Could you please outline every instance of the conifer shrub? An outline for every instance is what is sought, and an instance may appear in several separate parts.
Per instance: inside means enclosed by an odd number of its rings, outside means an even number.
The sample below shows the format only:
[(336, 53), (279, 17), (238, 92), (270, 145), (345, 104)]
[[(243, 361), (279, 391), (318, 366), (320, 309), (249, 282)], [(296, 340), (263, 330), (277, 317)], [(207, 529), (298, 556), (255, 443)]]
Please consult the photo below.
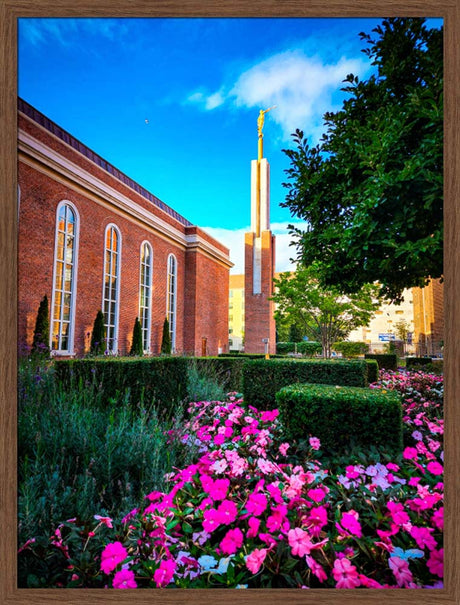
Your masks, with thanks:
[(393, 353), (386, 353), (384, 354), (365, 354), (365, 359), (374, 359), (378, 362), (379, 369), (393, 370), (396, 371), (397, 369), (397, 354)]
[(93, 355), (99, 355), (104, 353), (105, 347), (105, 336), (106, 332), (104, 323), (104, 315), (101, 309), (97, 313), (97, 314), (95, 319), (91, 336), (90, 347), (90, 353)]
[(397, 453), (402, 452), (403, 442), (402, 402), (400, 395), (394, 391), (388, 391), (358, 387), (335, 386), (315, 384), (297, 384), (282, 388), (276, 395), (276, 401), (279, 411), (285, 439), (304, 440), (311, 434), (320, 439), (322, 448), (328, 452), (340, 453), (352, 447), (369, 448), (378, 446)]
[(132, 344), (131, 346), (130, 355), (135, 356), (143, 356), (142, 328), (138, 317), (136, 317), (133, 330)]
[(169, 322), (166, 317), (164, 321), (163, 328), (161, 346), (161, 353), (167, 355), (171, 354), (171, 342)]
[(363, 360), (343, 361), (339, 362), (331, 360), (315, 360), (276, 359), (272, 360), (249, 360), (243, 368), (243, 390), (245, 403), (260, 409), (273, 409), (276, 405), (275, 395), (283, 387), (298, 383), (315, 383), (348, 386), (357, 386), (364, 387), (369, 384), (367, 363)]
[(39, 304), (33, 338), (32, 349), (32, 353), (37, 354), (49, 354), (49, 335), (50, 329), (48, 300), (46, 294)]

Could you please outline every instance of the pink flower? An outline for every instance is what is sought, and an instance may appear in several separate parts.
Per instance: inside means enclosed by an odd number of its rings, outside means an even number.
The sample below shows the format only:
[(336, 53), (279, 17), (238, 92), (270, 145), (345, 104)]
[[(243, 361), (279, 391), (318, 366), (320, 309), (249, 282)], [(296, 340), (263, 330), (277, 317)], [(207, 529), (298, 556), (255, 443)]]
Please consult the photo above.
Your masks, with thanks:
[(409, 584), (413, 579), (411, 571), (410, 573), (408, 562), (397, 557), (390, 557), (389, 561), (389, 565), (396, 579), (398, 586), (403, 587)]
[(216, 479), (209, 488), (208, 492), (212, 499), (216, 501), (225, 499), (231, 482), (227, 479)]
[(272, 508), (272, 514), (268, 517), (266, 522), (267, 528), (270, 532), (274, 532), (280, 528), (286, 520), (289, 528), (289, 523), (286, 518), (287, 512), (287, 506), (279, 504), (276, 508)]
[(246, 566), (254, 575), (258, 572), (265, 559), (267, 553), (267, 549), (256, 549), (246, 558)]
[(311, 534), (311, 535), (316, 537), (320, 535), (321, 529), (327, 522), (327, 510), (322, 506), (314, 508), (310, 511), (310, 514), (307, 520)]
[(409, 460), (413, 459), (417, 461), (418, 455), (418, 453), (416, 449), (411, 447), (406, 447), (403, 452), (403, 458)]
[(284, 443), (279, 446), (279, 450), (282, 455), (285, 456), (289, 447), (290, 447), (289, 443)]
[(218, 445), (222, 445), (225, 441), (225, 435), (223, 434), (216, 434), (214, 438), (214, 444)]
[(118, 589), (133, 589), (137, 588), (137, 584), (135, 580), (135, 576), (133, 571), (125, 569), (122, 569), (115, 574), (113, 581), (113, 588)]
[(432, 517), (432, 522), (438, 529), (443, 530), (444, 526), (443, 521), (443, 507), (440, 507), (440, 509), (434, 512), (433, 516)]
[(229, 525), (236, 519), (238, 511), (236, 504), (230, 500), (223, 500), (219, 506), (217, 510), (219, 522), (225, 525)]
[(320, 582), (322, 582), (327, 579), (327, 575), (324, 570), (322, 566), (313, 559), (314, 558), (307, 555), (306, 556), (306, 561), (308, 566), (311, 570), (314, 575), (318, 578)]
[(297, 527), (297, 528), (289, 530), (288, 535), (288, 540), (291, 547), (291, 551), (293, 555), (297, 555), (301, 557), (305, 555), (309, 555), (314, 546), (311, 541), (309, 534), (305, 531)]
[(203, 516), (203, 529), (207, 532), (211, 533), (213, 531), (219, 526), (221, 522), (221, 518), (217, 510), (213, 508), (204, 511)]
[(427, 466), (427, 470), (431, 473), (435, 475), (442, 475), (443, 473), (443, 466), (439, 463), (435, 461), (431, 461), (433, 462), (429, 462)]
[(113, 520), (109, 517), (97, 515), (94, 515), (94, 518), (100, 522), (104, 524), (109, 528), (113, 528), (112, 521)]
[(255, 517), (250, 517), (248, 521), (249, 531), (248, 529), (247, 536), (248, 538), (252, 538), (257, 536), (259, 531), (260, 521), (260, 520)]
[(170, 583), (174, 575), (176, 567), (175, 561), (171, 560), (163, 560), (160, 564), (159, 568), (154, 572), (154, 580), (159, 588), (163, 587)]
[(352, 589), (360, 586), (361, 582), (355, 566), (346, 558), (336, 559), (332, 573), (336, 582), (336, 589)]
[(246, 508), (252, 515), (258, 516), (264, 512), (267, 506), (267, 499), (264, 494), (260, 494), (252, 493), (249, 497), (246, 504)]
[(436, 541), (431, 534), (435, 531), (431, 528), (413, 526), (410, 530), (410, 534), (415, 540), (418, 546), (422, 549), (426, 546), (429, 550), (433, 550), (437, 545)]
[(233, 554), (240, 548), (243, 542), (243, 534), (239, 528), (235, 528), (237, 529), (232, 529), (227, 532), (220, 544), (220, 547), (223, 553), (228, 555)]
[(358, 520), (359, 516), (357, 512), (353, 510), (343, 513), (341, 521), (341, 525), (336, 522), (336, 526), (339, 530), (344, 530), (350, 534), (359, 538), (363, 537), (362, 536), (362, 529), (360, 524)]
[(429, 558), (427, 562), (427, 567), (431, 573), (443, 578), (443, 556), (444, 550), (443, 548), (438, 551), (436, 550), (432, 550)]
[(307, 493), (308, 497), (312, 500), (317, 503), (322, 501), (325, 497), (326, 493), (323, 489), (319, 488), (314, 488), (316, 489), (310, 489)]
[(265, 411), (261, 414), (261, 418), (260, 416), (262, 422), (273, 422), (279, 414), (279, 412), (277, 409), (270, 411)]
[(124, 561), (128, 557), (128, 553), (121, 543), (122, 542), (116, 541), (118, 542), (110, 543), (106, 546), (101, 555), (101, 569), (104, 573), (108, 574), (116, 568), (118, 564)]
[(320, 440), (319, 439), (315, 437), (311, 437), (310, 439), (309, 437), (309, 443), (312, 449), (317, 450), (319, 450), (321, 446)]
[(390, 512), (390, 515), (393, 521), (396, 525), (401, 526), (409, 522), (409, 515), (404, 511), (404, 507), (401, 503), (397, 503), (390, 501), (387, 503), (387, 507)]

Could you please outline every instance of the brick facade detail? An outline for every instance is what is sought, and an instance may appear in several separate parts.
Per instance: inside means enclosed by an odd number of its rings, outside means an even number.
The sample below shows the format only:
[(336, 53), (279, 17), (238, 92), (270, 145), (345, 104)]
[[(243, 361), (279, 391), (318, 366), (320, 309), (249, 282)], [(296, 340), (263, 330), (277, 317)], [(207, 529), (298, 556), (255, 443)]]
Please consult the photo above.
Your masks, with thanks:
[(121, 235), (121, 248), (118, 353), (129, 353), (135, 319), (139, 314), (141, 244), (146, 241), (150, 243), (153, 251), (152, 309), (151, 320), (151, 354), (159, 354), (167, 302), (167, 263), (169, 254), (174, 254), (177, 260), (176, 353), (201, 354), (202, 338), (206, 338), (207, 354), (217, 354), (219, 342), (225, 351), (228, 335), (228, 289), (230, 261), (228, 249), (166, 206), (156, 205), (140, 193), (144, 190), (127, 179), (127, 184), (118, 179), (110, 165), (91, 161), (87, 156), (90, 151), (81, 144), (80, 151), (57, 136), (63, 132), (55, 124), (53, 133), (33, 119), (34, 114), (23, 110), (19, 114), (18, 191), (18, 283), (19, 287), (18, 324), (20, 351), (27, 352), (31, 345), (38, 307), (45, 294), (52, 301), (57, 206), (64, 201), (69, 201), (78, 213), (79, 232), (75, 282), (74, 347), (73, 354), (80, 356), (89, 351), (91, 331), (97, 311), (102, 308), (105, 245), (104, 236), (107, 225), (115, 224)]
[(443, 284), (438, 280), (431, 280), (429, 284), (423, 288), (413, 288), (414, 327), (417, 337), (416, 350), (418, 355), (437, 355), (441, 353), (444, 339), (444, 305)]

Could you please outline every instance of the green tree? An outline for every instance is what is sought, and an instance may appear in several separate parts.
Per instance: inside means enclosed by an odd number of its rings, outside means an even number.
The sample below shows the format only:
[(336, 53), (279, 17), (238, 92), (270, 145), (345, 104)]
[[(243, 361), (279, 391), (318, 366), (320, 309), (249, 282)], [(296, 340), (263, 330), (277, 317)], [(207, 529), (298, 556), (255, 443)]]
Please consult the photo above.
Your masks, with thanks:
[(49, 335), (50, 329), (48, 300), (46, 294), (39, 304), (33, 338), (32, 349), (32, 353), (49, 354)]
[(90, 350), (91, 354), (96, 355), (102, 354), (105, 350), (105, 334), (104, 315), (101, 309), (97, 313), (94, 323), (91, 337), (90, 346)]
[(163, 326), (162, 340), (161, 345), (161, 353), (166, 354), (171, 354), (171, 338), (170, 333), (169, 322), (167, 318), (165, 318)]
[(426, 284), (430, 278), (441, 278), (443, 270), (443, 60), (442, 29), (428, 29), (423, 18), (389, 18), (372, 31), (375, 36), (361, 33), (360, 37), (367, 45), (363, 52), (368, 56), (375, 71), (366, 81), (350, 74), (344, 79), (347, 96), (340, 111), (324, 114), (325, 134), (317, 146), (311, 148), (300, 129), (293, 136), (297, 148), (284, 150), (291, 162), (288, 175), (286, 200), (281, 205), (289, 208), (292, 214), (308, 223), (307, 231), (291, 228), (297, 239), (298, 259), (308, 266), (316, 260), (322, 263), (320, 277), (322, 284), (338, 286), (343, 293), (357, 292), (366, 283), (380, 282), (381, 294), (390, 300), (400, 301), (403, 289)]
[(395, 325), (395, 329), (396, 335), (403, 343), (403, 353), (406, 354), (406, 346), (408, 335), (410, 331), (410, 324), (404, 319), (400, 319)]
[(302, 328), (297, 324), (293, 323), (294, 324), (290, 324), (289, 331), (289, 341), (291, 342), (298, 343), (302, 341), (304, 336)]
[(305, 334), (313, 340), (320, 340), (324, 357), (330, 357), (332, 344), (338, 340), (346, 337), (353, 329), (368, 324), (374, 313), (379, 307), (380, 302), (377, 297), (378, 287), (366, 283), (358, 292), (344, 296), (335, 287), (324, 288), (317, 279), (317, 266), (313, 265), (307, 268), (300, 266), (294, 274), (286, 273), (280, 274), (280, 278), (275, 280), (276, 290), (272, 298), (277, 305), (276, 316), (286, 318), (302, 327)]
[(131, 348), (130, 355), (139, 356), (143, 356), (142, 328), (138, 317), (136, 317), (133, 330), (133, 335)]

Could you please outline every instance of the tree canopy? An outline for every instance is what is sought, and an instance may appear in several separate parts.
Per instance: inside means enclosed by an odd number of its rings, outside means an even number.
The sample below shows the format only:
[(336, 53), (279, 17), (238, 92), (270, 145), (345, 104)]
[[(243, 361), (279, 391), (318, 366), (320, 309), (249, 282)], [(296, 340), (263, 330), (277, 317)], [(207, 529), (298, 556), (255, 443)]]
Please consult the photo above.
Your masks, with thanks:
[(344, 296), (334, 287), (324, 288), (317, 280), (317, 266), (314, 264), (309, 267), (298, 267), (295, 273), (281, 273), (279, 279), (274, 280), (275, 292), (272, 298), (276, 304), (275, 319), (286, 319), (302, 328), (304, 333), (314, 340), (321, 341), (324, 357), (330, 357), (332, 345), (338, 340), (344, 338), (355, 328), (367, 325), (378, 308), (380, 303), (377, 296), (377, 287), (366, 283), (358, 292)]
[(326, 113), (324, 117), (326, 131), (318, 145), (311, 148), (300, 129), (293, 136), (297, 148), (283, 150), (290, 159), (286, 200), (281, 205), (289, 208), (292, 214), (308, 223), (307, 231), (290, 228), (297, 237), (298, 260), (307, 265), (321, 260), (320, 278), (324, 285), (335, 285), (344, 293), (356, 292), (366, 283), (379, 282), (382, 296), (393, 301), (400, 301), (403, 289), (427, 284), (429, 278), (441, 278), (443, 271), (443, 63), (442, 30), (427, 28), (423, 18), (389, 18), (372, 31), (375, 37), (364, 33), (359, 35), (367, 44), (365, 51), (376, 71), (365, 81), (351, 74), (344, 79), (347, 96), (340, 111)]

